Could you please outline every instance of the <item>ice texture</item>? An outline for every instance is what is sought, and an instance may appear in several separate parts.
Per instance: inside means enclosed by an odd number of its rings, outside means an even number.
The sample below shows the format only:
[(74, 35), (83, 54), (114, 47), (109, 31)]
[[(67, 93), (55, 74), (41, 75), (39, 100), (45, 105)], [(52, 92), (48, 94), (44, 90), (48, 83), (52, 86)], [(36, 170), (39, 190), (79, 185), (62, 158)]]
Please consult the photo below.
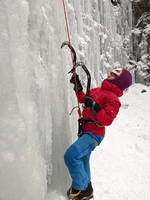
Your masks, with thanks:
[[(62, 1), (50, 0), (0, 0), (0, 200), (45, 200), (48, 192), (58, 191), (58, 193), (64, 193), (70, 182), (64, 163), (63, 158), (64, 151), (76, 136), (77, 128), (77, 114), (74, 112), (70, 118), (69, 114), (70, 110), (76, 105), (76, 99), (72, 87), (69, 83), (70, 75), (66, 74), (72, 67), (70, 52), (65, 47), (62, 51), (60, 47), (63, 41), (68, 40), (67, 35), (63, 9), (62, 5)], [(102, 79), (108, 71), (117, 65), (125, 66), (127, 62), (129, 47), (128, 51), (123, 45), (123, 42), (130, 32), (131, 28), (131, 3), (127, 0), (123, 1), (121, 7), (113, 7), (109, 0), (79, 0), (65, 0), (71, 41), (77, 52), (78, 61), (84, 61), (91, 72), (92, 78), (92, 87), (100, 85)], [(83, 71), (78, 70), (85, 86), (86, 84), (86, 78)]]

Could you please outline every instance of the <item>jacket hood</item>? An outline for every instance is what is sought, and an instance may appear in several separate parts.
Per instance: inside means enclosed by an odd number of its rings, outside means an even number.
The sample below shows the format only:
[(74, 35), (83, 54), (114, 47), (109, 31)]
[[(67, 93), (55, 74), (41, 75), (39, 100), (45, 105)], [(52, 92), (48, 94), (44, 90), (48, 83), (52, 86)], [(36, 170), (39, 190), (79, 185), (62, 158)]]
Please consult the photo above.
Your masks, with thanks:
[(123, 95), (123, 91), (116, 85), (115, 85), (107, 80), (107, 79), (103, 80), (102, 83), (101, 88), (107, 90), (108, 90), (114, 93), (119, 97), (121, 97)]

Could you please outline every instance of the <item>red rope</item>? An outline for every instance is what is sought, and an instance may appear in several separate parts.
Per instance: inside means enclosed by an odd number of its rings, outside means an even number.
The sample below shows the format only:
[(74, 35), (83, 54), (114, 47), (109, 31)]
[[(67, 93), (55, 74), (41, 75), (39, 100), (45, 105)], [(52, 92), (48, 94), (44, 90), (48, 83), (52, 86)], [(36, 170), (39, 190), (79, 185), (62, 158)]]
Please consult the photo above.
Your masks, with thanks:
[(63, 7), (64, 11), (65, 21), (67, 34), (69, 43), (71, 44), (70, 36), (68, 23), (67, 14), (64, 0), (62, 0)]
[[(65, 18), (66, 30), (69, 43), (71, 44), (70, 34), (68, 22), (66, 8), (64, 0), (62, 0), (62, 2), (64, 13)], [(77, 101), (78, 105), (77, 108), (78, 106), (78, 112), (80, 118), (81, 116), (81, 111), (78, 99), (77, 97)], [(71, 51), (72, 64), (74, 64), (73, 61), (73, 56), (71, 50), (70, 53)], [(77, 87), (76, 81), (76, 77), (75, 80), (75, 87)], [(76, 73), (76, 71), (73, 72)]]

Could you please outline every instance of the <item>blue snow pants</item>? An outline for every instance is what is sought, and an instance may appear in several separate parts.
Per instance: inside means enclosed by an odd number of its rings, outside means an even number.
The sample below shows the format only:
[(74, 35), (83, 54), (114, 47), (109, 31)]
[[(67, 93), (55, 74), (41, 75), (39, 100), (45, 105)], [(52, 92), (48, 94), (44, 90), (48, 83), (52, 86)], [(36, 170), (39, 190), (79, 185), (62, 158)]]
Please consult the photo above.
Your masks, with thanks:
[(95, 148), (96, 146), (100, 144), (104, 137), (90, 132), (85, 132), (82, 136), (77, 139), (66, 151), (64, 157), (65, 163), (69, 171), (70, 175), (72, 179), (72, 187), (75, 189), (79, 190), (83, 190), (87, 187), (89, 182), (91, 181), (90, 164), (90, 157), (91, 153)]

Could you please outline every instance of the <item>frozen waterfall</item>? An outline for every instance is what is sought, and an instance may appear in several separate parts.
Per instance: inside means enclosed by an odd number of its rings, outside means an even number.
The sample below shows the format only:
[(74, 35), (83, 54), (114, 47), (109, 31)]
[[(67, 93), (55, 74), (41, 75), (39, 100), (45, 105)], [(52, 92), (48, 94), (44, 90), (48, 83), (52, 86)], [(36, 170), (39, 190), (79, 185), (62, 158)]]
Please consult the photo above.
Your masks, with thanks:
[[(71, 67), (71, 61), (69, 51), (60, 49), (61, 43), (67, 39), (63, 9), (61, 0), (0, 0), (0, 107), (0, 200), (45, 200), (48, 192), (57, 191), (61, 193), (65, 191), (69, 184), (69, 180), (63, 160), (64, 151), (76, 136), (77, 128), (77, 114), (74, 112), (70, 118), (69, 114), (70, 110), (76, 105), (75, 96), (69, 83), (69, 76), (67, 73)], [(71, 40), (73, 45), (77, 51), (78, 59), (84, 61), (91, 72), (93, 86), (99, 85), (104, 75), (116, 65), (126, 65), (130, 52), (129, 41), (128, 37), (131, 30), (131, 4), (129, 0), (123, 0), (121, 7), (114, 8), (109, 0), (65, 0), (70, 28)], [(124, 47), (124, 41), (128, 43)], [(79, 72), (84, 79), (84, 75)]]

